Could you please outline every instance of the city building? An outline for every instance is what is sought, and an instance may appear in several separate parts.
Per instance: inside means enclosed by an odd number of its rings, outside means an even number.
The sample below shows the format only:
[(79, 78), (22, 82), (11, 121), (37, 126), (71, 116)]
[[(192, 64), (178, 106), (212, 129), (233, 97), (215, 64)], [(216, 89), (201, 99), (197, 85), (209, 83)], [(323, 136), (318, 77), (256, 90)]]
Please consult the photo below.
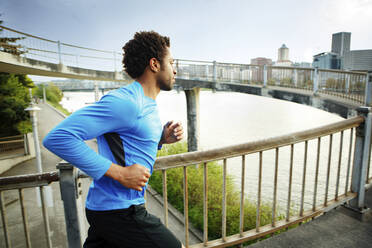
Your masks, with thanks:
[[(252, 67), (251, 70), (251, 80), (255, 82), (262, 82), (264, 81), (263, 74), (263, 66), (266, 65), (272, 65), (273, 63), (271, 59), (262, 57), (256, 57), (258, 58), (251, 59), (251, 64), (254, 65), (258, 65), (258, 67)], [(268, 68), (268, 74), (271, 75), (271, 68)]]
[(332, 34), (332, 41), (331, 52), (324, 52), (313, 56), (313, 66), (322, 69), (337, 69), (353, 71), (372, 71), (372, 49), (362, 50), (350, 50), (351, 36), (351, 32), (340, 32)]
[(313, 66), (314, 68), (327, 69), (340, 69), (340, 64), (341, 62), (340, 57), (337, 53), (329, 52), (324, 52), (313, 56)]
[(370, 50), (354, 50), (346, 52), (344, 56), (343, 55), (342, 66), (343, 70), (358, 71), (372, 71), (372, 49), (368, 49)]
[(340, 33), (336, 33), (332, 34), (332, 45), (331, 52), (339, 55), (340, 56), (344, 56), (346, 52), (348, 52), (350, 51), (351, 33), (349, 32), (338, 32)]
[(275, 61), (275, 66), (292, 66), (292, 62), (289, 59), (289, 49), (284, 43), (278, 50), (278, 58), (276, 62)]

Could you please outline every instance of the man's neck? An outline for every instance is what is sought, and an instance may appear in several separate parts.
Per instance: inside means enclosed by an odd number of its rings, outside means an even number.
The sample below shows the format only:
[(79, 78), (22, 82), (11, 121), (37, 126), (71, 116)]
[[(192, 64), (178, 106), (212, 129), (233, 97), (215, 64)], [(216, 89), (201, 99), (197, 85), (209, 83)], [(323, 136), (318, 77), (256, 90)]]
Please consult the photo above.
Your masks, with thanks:
[(149, 78), (144, 78), (141, 77), (136, 79), (136, 81), (140, 83), (143, 89), (144, 95), (153, 99), (156, 100), (156, 98), (160, 91), (160, 89), (161, 88), (157, 87), (155, 80), (153, 80)]

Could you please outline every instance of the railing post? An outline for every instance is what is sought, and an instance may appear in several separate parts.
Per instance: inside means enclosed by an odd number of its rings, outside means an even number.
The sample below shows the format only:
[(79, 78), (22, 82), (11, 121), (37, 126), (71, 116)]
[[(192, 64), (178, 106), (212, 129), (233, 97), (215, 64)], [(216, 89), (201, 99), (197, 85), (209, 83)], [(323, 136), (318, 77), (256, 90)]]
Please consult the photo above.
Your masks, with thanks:
[(59, 64), (62, 64), (61, 49), (61, 45), (60, 41), (57, 42), (58, 46), (58, 52), (59, 60)]
[(319, 82), (318, 83), (319, 75), (318, 68), (316, 67), (314, 68), (313, 77), (313, 93), (314, 95), (317, 94), (318, 90), (318, 86)]
[(266, 88), (267, 86), (267, 75), (268, 77), (267, 70), (267, 66), (265, 63), (263, 66), (263, 79), (264, 83), (263, 81), (264, 86), (262, 87)]
[(368, 209), (365, 208), (365, 189), (366, 175), (368, 164), (370, 147), (371, 143), (371, 139), (372, 117), (371, 108), (367, 107), (361, 107), (357, 109), (358, 115), (365, 116), (365, 122), (359, 126), (356, 130), (356, 138), (354, 151), (353, 172), (352, 170), (351, 188), (352, 192), (358, 193), (357, 197), (349, 202), (345, 207), (355, 213), (351, 214), (359, 219), (363, 219)]
[(213, 81), (216, 82), (217, 82), (217, 62), (215, 61), (213, 61)]
[(365, 96), (365, 106), (369, 106), (370, 107), (372, 103), (372, 71), (369, 71), (367, 75), (366, 74), (367, 79), (366, 79)]
[(350, 84), (351, 76), (350, 74), (346, 74), (345, 90), (345, 93), (348, 94), (350, 93)]
[(296, 67), (293, 71), (293, 79), (294, 85), (297, 89), (298, 79), (298, 71)]
[(68, 246), (70, 248), (81, 248), (83, 245), (85, 237), (84, 217), (82, 203), (82, 196), (81, 183), (77, 179), (77, 169), (67, 162), (63, 161), (57, 165), (57, 169), (59, 169), (61, 198), (63, 202), (64, 208)]

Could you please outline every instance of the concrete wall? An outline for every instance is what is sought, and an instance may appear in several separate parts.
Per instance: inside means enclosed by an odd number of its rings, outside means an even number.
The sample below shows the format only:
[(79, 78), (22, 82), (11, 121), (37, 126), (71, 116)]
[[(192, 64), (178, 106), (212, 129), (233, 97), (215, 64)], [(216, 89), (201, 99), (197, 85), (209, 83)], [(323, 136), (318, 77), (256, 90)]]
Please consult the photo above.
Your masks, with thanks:
[(35, 158), (35, 152), (34, 141), (32, 133), (28, 133), (27, 135), (28, 149), (29, 153), (28, 155), (20, 156), (15, 157), (2, 160), (0, 160), (0, 175), (22, 162)]

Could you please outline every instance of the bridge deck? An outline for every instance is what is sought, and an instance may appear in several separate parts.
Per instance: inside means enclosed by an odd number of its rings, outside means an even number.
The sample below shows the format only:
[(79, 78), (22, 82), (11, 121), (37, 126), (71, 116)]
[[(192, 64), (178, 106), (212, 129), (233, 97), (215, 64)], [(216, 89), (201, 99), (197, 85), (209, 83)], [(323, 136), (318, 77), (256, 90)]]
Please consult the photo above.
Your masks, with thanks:
[[(372, 247), (372, 218), (370, 218), (366, 221), (362, 222), (345, 214), (341, 206), (339, 208), (331, 211), (319, 217), (313, 221), (306, 223), (301, 226), (252, 245), (248, 246), (250, 248), (264, 248), (268, 247), (273, 248), (287, 248), (294, 247), (311, 248), (315, 247), (320, 248), (345, 248), (355, 247), (362, 248)], [(368, 208), (372, 208), (372, 190), (369, 190), (366, 195), (367, 203)]]

